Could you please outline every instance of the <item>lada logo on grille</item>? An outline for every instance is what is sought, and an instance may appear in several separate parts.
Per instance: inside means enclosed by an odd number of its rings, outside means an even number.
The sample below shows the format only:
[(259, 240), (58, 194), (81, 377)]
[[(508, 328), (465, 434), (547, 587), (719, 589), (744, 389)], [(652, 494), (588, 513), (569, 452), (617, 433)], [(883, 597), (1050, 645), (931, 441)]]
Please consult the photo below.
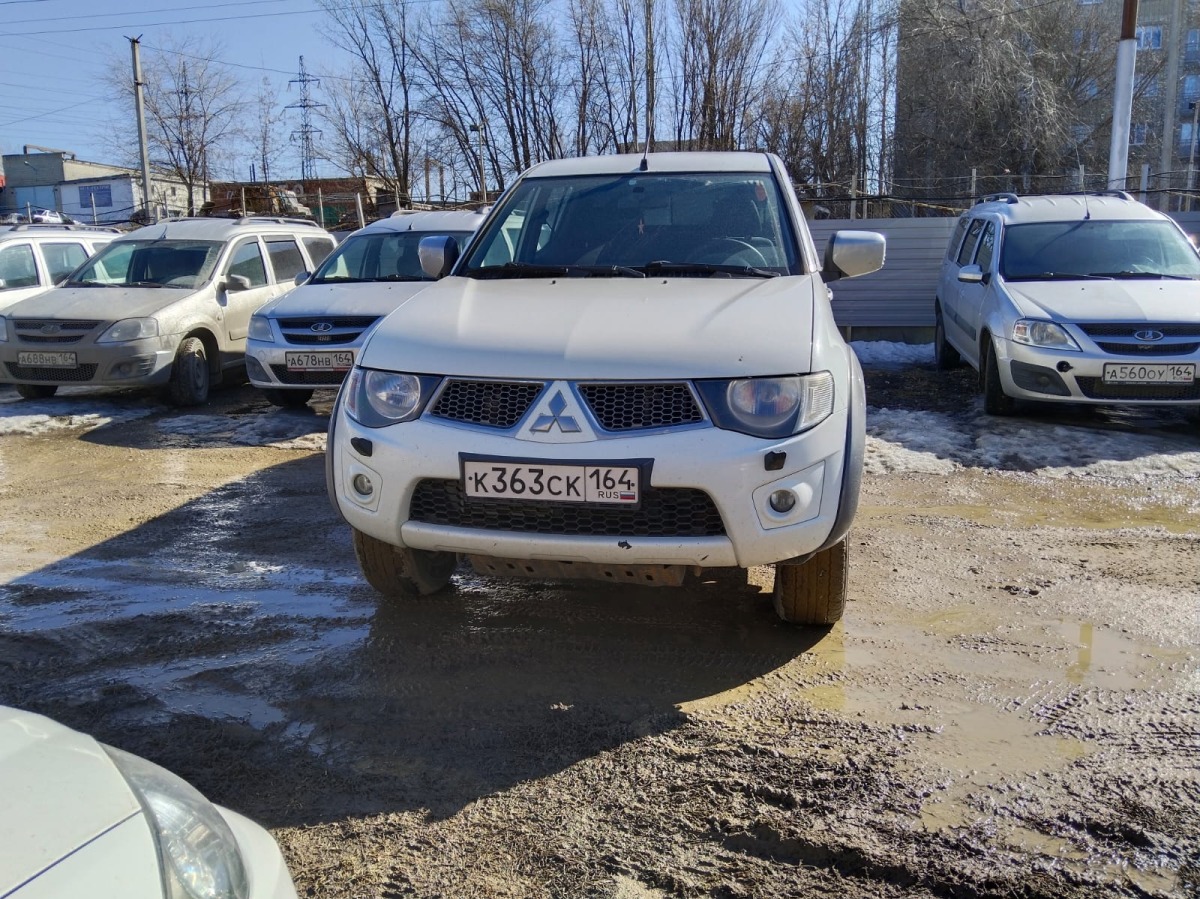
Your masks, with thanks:
[(315, 332), (322, 333), (331, 331), (333, 328), (333, 324), (329, 322), (318, 322), (311, 325), (309, 329)]
[(40, 329), (40, 333), (47, 335), (52, 335), (60, 333), (62, 329), (60, 325), (52, 323), (48, 323), (43, 325)]
[(1138, 340), (1144, 342), (1152, 342), (1160, 340), (1164, 337), (1163, 332), (1150, 329), (1136, 331), (1133, 336)]
[(567, 407), (567, 402), (560, 389), (551, 399), (548, 406), (549, 414), (540, 414), (529, 429), (538, 433), (549, 433), (556, 423), (562, 433), (578, 433), (582, 430), (577, 421), (573, 416), (563, 414)]

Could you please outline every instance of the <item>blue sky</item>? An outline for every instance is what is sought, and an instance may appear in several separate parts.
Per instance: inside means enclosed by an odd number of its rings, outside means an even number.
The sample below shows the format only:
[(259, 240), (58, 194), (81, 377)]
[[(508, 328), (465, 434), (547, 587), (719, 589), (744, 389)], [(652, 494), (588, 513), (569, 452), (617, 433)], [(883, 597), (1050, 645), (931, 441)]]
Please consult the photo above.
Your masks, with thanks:
[[(223, 47), (222, 59), (236, 67), (249, 92), (254, 92), (264, 75), (270, 78), (285, 104), (299, 100), (298, 88), (287, 83), (297, 76), (301, 54), (311, 75), (342, 70), (349, 61), (320, 34), (325, 17), (313, 0), (126, 0), (0, 0), (0, 152), (17, 153), (27, 144), (74, 151), (80, 159), (113, 163), (101, 140), (103, 124), (115, 116), (102, 75), (114, 58), (131, 69), (129, 37), (141, 36), (144, 54), (169, 38), (219, 40)], [(287, 131), (299, 126), (298, 112), (289, 113)], [(285, 160), (285, 168), (299, 170), (299, 156)], [(249, 171), (236, 173), (239, 178), (249, 178)]]

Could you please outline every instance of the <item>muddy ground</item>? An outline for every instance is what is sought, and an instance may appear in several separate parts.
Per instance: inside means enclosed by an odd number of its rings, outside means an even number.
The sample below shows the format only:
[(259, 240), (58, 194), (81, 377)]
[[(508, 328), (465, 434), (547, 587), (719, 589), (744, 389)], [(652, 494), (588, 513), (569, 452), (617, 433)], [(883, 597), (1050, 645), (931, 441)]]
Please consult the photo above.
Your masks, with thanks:
[[(217, 801), (257, 818), (281, 841), (301, 896), (340, 897), (1091, 897), (1197, 897), (1200, 882), (1200, 480), (1180, 472), (1126, 478), (1049, 475), (1015, 459), (925, 473), (872, 464), (852, 540), (851, 597), (844, 622), (829, 630), (793, 629), (776, 622), (760, 575), (658, 590), (571, 583), (493, 581), (462, 571), (448, 594), (401, 605), (381, 605), (359, 576), (346, 530), (326, 501), (320, 451), (328, 399), (306, 414), (270, 408), (246, 386), (217, 393), (208, 406), (184, 416), (143, 395), (97, 395), (113, 409), (134, 406), (142, 417), (0, 435), (0, 702), (39, 711), (174, 769)], [(963, 424), (980, 415), (971, 381), (918, 368), (868, 371), (872, 407), (936, 410)], [(1182, 453), (1200, 453), (1200, 434), (1180, 419), (1033, 411), (1019, 424), (1033, 441), (1073, 431), (1154, 435)], [(53, 418), (82, 400), (67, 396), (32, 407)], [(0, 387), (0, 417), (24, 414), (9, 388)]]

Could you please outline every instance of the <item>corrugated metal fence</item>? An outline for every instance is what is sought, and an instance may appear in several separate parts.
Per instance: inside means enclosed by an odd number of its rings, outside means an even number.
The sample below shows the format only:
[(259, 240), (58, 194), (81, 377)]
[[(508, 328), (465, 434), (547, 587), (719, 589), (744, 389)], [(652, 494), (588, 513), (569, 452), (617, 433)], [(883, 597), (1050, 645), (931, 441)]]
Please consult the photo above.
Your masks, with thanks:
[[(844, 329), (883, 329), (894, 330), (933, 329), (933, 302), (941, 264), (956, 217), (941, 218), (872, 219), (822, 219), (808, 222), (819, 253), (823, 254), (830, 234), (839, 230), (866, 230), (883, 234), (887, 241), (886, 263), (882, 270), (859, 278), (842, 280), (831, 283), (835, 320)], [(1171, 214), (1188, 233), (1200, 233), (1200, 212), (1181, 212)]]

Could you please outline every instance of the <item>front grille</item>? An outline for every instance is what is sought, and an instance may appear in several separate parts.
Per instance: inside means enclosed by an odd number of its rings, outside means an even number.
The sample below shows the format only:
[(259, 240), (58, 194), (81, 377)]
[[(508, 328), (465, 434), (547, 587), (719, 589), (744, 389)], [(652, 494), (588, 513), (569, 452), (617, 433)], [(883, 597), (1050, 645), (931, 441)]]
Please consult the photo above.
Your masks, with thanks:
[(1146, 330), (1153, 330), (1158, 331), (1166, 337), (1200, 337), (1200, 327), (1193, 324), (1114, 323), (1086, 323), (1077, 325), (1084, 333), (1092, 337), (1123, 337), (1133, 340), (1136, 332)]
[(25, 367), (6, 361), (6, 366), (11, 376), (19, 380), (34, 381), (77, 382), (90, 381), (94, 376), (97, 368), (97, 364), (87, 364), (72, 368), (38, 367)]
[(419, 482), (414, 492), (409, 515), (410, 520), (437, 525), (508, 532), (571, 536), (698, 537), (723, 536), (725, 531), (719, 511), (705, 491), (689, 488), (644, 488), (640, 508), (541, 503), (516, 500), (467, 500), (458, 481), (425, 479)]
[[(98, 321), (78, 320), (35, 320), (17, 319), (13, 321), (17, 337), (22, 343), (39, 344), (71, 344), (76, 343), (102, 323)], [(43, 329), (48, 327), (56, 330), (54, 334), (43, 333)]]
[(1076, 381), (1082, 393), (1088, 398), (1118, 401), (1127, 400), (1151, 400), (1155, 401), (1176, 400), (1200, 400), (1200, 380), (1182, 384), (1107, 384), (1097, 377), (1076, 377)]
[(538, 398), (544, 388), (543, 382), (515, 382), (458, 380), (450, 379), (430, 410), (430, 415), (450, 420), (502, 429), (508, 429), (514, 427)]
[[(280, 319), (278, 322), (284, 341), (294, 345), (310, 345), (325, 346), (342, 345), (355, 342), (379, 319), (375, 316), (347, 316), (334, 318), (322, 317)], [(312, 326), (319, 323), (331, 325), (331, 330), (319, 332), (312, 331)]]
[(579, 392), (602, 428), (611, 431), (620, 431), (678, 426), (704, 421), (703, 415), (687, 383), (618, 383), (580, 384)]
[(1116, 355), (1139, 356), (1164, 356), (1187, 355), (1194, 353), (1200, 346), (1200, 342), (1190, 343), (1170, 343), (1166, 344), (1158, 343), (1149, 344), (1141, 343), (1117, 343), (1097, 341), (1097, 346), (1105, 352)]
[(277, 380), (284, 384), (319, 386), (339, 386), (347, 375), (347, 371), (291, 371), (284, 365), (272, 364), (271, 369)]

